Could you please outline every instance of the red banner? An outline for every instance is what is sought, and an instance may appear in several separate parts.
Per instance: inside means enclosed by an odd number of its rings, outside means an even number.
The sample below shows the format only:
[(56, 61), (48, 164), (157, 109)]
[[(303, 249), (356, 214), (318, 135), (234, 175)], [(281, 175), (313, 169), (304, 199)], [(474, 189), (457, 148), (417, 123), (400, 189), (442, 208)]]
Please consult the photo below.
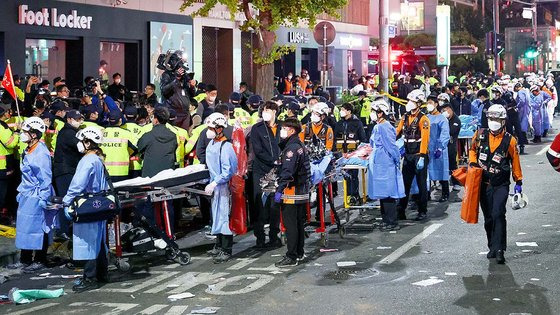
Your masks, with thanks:
[(10, 63), (8, 62), (5, 72), (4, 77), (1, 83), (1, 86), (7, 90), (13, 98), (15, 101), (16, 97), (16, 93), (14, 84), (13, 79)]

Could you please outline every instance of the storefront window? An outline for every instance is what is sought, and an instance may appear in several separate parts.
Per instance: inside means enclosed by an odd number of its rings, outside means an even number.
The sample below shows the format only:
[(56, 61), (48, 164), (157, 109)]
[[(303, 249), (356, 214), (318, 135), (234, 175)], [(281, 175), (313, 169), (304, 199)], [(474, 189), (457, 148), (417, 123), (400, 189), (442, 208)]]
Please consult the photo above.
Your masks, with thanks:
[(420, 31), (424, 30), (424, 2), (405, 2), (401, 4), (401, 17), (402, 29), (410, 31)]
[(36, 75), (43, 79), (47, 79), (52, 82), (55, 77), (65, 77), (66, 69), (66, 41), (62, 40), (32, 39), (26, 39), (26, 57), (25, 70), (27, 75)]
[(112, 77), (114, 73), (120, 73), (122, 77), (122, 81), (126, 86), (125, 77), (125, 43), (105, 42), (100, 42), (100, 59), (99, 76), (102, 80), (102, 85), (108, 85), (112, 83)]

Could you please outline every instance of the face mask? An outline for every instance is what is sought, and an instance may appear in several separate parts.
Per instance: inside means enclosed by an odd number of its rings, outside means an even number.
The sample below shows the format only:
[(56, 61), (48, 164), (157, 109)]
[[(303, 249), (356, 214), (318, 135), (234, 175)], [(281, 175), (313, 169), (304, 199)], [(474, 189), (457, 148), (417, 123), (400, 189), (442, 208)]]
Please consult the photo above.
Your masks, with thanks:
[(214, 103), (216, 99), (216, 96), (210, 96), (209, 95), (208, 100), (210, 103)]
[(406, 111), (409, 112), (413, 111), (417, 107), (415, 103), (411, 101), (409, 101), (406, 105)]
[(289, 81), (290, 80), (292, 79), (292, 76), (289, 76), (287, 77)]
[(122, 80), (118, 79), (114, 81), (116, 83), (114, 84), (118, 84), (117, 85), (121, 83), (121, 81)]
[(81, 142), (81, 141), (77, 143), (77, 148), (80, 153), (84, 153), (86, 150), (84, 145), (83, 142)]
[(263, 112), (262, 115), (263, 120), (266, 122), (268, 122), (272, 120), (272, 114), (268, 112)]
[(497, 130), (501, 129), (502, 125), (500, 122), (494, 121), (488, 121), (488, 126), (491, 131), (499, 131)]
[(310, 80), (310, 76), (306, 76), (306, 80), (310, 81), (308, 80)]
[(445, 104), (445, 101), (441, 100), (439, 100), (438, 103), (441, 107), (442, 106)]
[(72, 120), (72, 123), (71, 121), (70, 125), (75, 128), (79, 128), (81, 126), (81, 122), (79, 121)]
[(26, 143), (30, 141), (31, 140), (30, 136), (26, 133), (22, 132), (21, 134), (20, 132), (20, 141), (24, 143)]
[(280, 132), (280, 138), (285, 139), (288, 137), (288, 131), (284, 129), (281, 129)]
[(473, 94), (473, 90), (468, 90), (467, 93), (467, 95), (469, 95)]
[(377, 122), (377, 113), (375, 112), (371, 113), (370, 116), (371, 120), (375, 122), (376, 120)]
[(319, 116), (315, 114), (312, 114), (311, 116), (311, 120), (313, 123), (317, 123), (321, 121), (319, 120), (321, 120)]
[(442, 114), (444, 117), (448, 119), (450, 115), (449, 114), (447, 111), (444, 111)]
[(216, 136), (216, 132), (214, 130), (208, 129), (207, 129), (206, 133), (206, 137), (209, 139), (214, 139)]
[(342, 117), (346, 117), (348, 113), (346, 112), (348, 111), (342, 110), (340, 112), (340, 116)]
[(433, 104), (429, 103), (428, 105), (427, 103), (427, 111), (430, 113), (434, 111), (435, 107)]
[(499, 99), (500, 98), (500, 94), (494, 93), (493, 96), (494, 99)]

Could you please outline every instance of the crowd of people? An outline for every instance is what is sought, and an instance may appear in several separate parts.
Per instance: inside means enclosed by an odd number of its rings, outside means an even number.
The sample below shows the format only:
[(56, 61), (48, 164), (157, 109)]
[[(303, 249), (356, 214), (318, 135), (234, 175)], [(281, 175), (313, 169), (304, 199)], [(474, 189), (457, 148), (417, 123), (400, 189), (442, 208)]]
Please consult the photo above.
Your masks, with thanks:
[[(229, 181), (236, 171), (238, 160), (231, 142), (234, 125), (245, 129), (249, 161), (246, 196), (248, 201), (250, 222), (256, 239), (256, 250), (276, 249), (282, 246), (279, 236), (281, 215), (286, 228), (287, 252), (277, 266), (293, 266), (305, 259), (304, 247), (307, 198), (311, 192), (309, 155), (306, 146), (311, 141), (321, 141), (327, 151), (349, 154), (361, 144), (369, 144), (373, 149), (368, 165), (368, 198), (380, 201), (383, 220), (381, 231), (399, 230), (399, 221), (405, 220), (410, 198), (416, 203), (418, 213), (414, 219), (420, 221), (428, 220), (427, 205), (436, 182), (441, 190), (440, 202), (448, 202), (451, 191), (460, 189), (457, 182), (449, 183), (451, 172), (456, 168), (462, 115), (476, 116), (479, 126), (468, 154), (469, 165), (484, 168), (481, 203), (490, 252), (487, 256), (503, 264), (506, 238), (505, 207), (512, 176), (518, 193), (523, 189), (519, 157), (532, 134), (535, 144), (548, 134), (556, 107), (557, 95), (553, 77), (540, 74), (527, 74), (518, 78), (466, 74), (443, 85), (433, 78), (399, 75), (394, 78), (388, 95), (375, 90), (375, 78), (363, 77), (348, 92), (357, 96), (354, 101), (336, 106), (329, 94), (312, 84), (307, 71), (302, 71), (301, 76), (275, 80), (275, 95), (270, 101), (250, 92), (245, 82), (229, 95), (218, 95), (215, 85), (196, 82), (184, 67), (171, 65), (162, 69), (161, 95), (155, 95), (155, 85), (149, 83), (142, 94), (134, 95), (123, 85), (120, 74), (114, 73), (112, 84), (103, 90), (98, 79), (87, 77), (82, 88), (69, 88), (62, 77), (47, 81), (32, 77), (26, 82), (15, 76), (18, 103), (4, 92), (0, 106), (0, 207), (3, 220), (17, 228), (16, 246), (22, 250), (21, 260), (9, 268), (22, 268), (26, 272), (36, 272), (46, 267), (48, 245), (54, 232), (58, 238), (73, 239), (74, 260), (87, 260), (83, 278), (73, 289), (80, 291), (96, 288), (98, 281), (107, 281), (106, 226), (104, 221), (89, 223), (72, 223), (71, 204), (79, 194), (103, 192), (113, 182), (140, 176), (151, 177), (163, 170), (204, 163), (210, 171), (210, 182), (204, 189), (212, 198), (200, 197), (199, 204), (203, 222), (216, 237), (216, 245), (208, 252), (216, 263), (226, 262), (232, 257), (233, 233), (228, 224), (231, 209)], [(275, 194), (263, 194), (259, 180), (275, 168), (278, 179)], [(348, 194), (360, 201), (358, 171), (349, 171)], [(48, 211), (51, 196), (62, 197), (64, 211)], [(152, 204), (148, 201), (141, 213), (154, 221)], [(401, 148), (396, 141), (401, 138), (405, 141)], [(268, 235), (263, 227), (270, 223)], [(174, 203), (169, 203), (172, 216)]]

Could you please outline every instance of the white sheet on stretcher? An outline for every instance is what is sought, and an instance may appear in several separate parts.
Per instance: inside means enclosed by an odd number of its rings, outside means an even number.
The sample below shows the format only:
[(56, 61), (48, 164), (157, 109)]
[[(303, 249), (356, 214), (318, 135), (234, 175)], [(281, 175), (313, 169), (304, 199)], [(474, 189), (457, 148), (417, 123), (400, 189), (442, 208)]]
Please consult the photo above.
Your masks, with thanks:
[(150, 178), (151, 177), (139, 177), (114, 183), (114, 187), (116, 188), (128, 186), (147, 186), (153, 183), (158, 182), (162, 180), (181, 177), (190, 174), (205, 170), (206, 166), (203, 164), (198, 164), (194, 165), (190, 165), (184, 168), (175, 169), (175, 170), (170, 169), (162, 171), (154, 176)]

